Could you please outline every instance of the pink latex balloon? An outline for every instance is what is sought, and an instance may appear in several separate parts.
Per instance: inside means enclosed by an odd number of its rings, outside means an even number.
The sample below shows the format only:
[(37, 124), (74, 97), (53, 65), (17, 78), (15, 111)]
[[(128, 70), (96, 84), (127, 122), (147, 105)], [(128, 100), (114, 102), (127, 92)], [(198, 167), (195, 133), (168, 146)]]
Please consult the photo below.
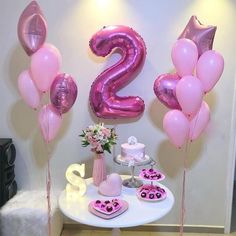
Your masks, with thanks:
[(35, 81), (36, 85), (40, 91), (45, 92), (49, 89), (54, 79), (58, 73), (60, 68), (61, 62), (61, 56), (59, 50), (54, 46), (50, 44), (44, 44), (37, 52), (32, 55), (31, 62), (31, 71), (33, 80)]
[(189, 134), (189, 122), (185, 115), (180, 111), (178, 110), (171, 110), (165, 114), (163, 121), (163, 126), (164, 130), (168, 136), (170, 140), (176, 147), (181, 148), (185, 142), (186, 141), (188, 140)]
[(101, 73), (92, 84), (90, 92), (90, 105), (96, 116), (107, 119), (126, 118), (130, 118), (139, 116), (144, 111), (145, 105), (143, 100), (139, 97), (131, 96), (121, 97), (116, 94), (119, 90), (128, 84), (140, 71), (144, 63), (146, 55), (146, 50), (144, 40), (134, 30), (126, 26), (109, 26), (103, 28), (94, 35), (92, 37), (90, 41), (90, 47), (94, 54), (105, 57), (107, 55), (115, 48), (119, 48), (122, 57), (119, 61)]
[(22, 13), (19, 19), (18, 24), (17, 30), (18, 32), (18, 37), (21, 44), (25, 51), (29, 56), (36, 52), (44, 43), (46, 38), (47, 32), (47, 25), (46, 20), (45, 20), (40, 8), (36, 1), (32, 1), (25, 9)]
[(210, 118), (210, 110), (208, 104), (204, 101), (203, 101), (199, 111), (198, 112), (194, 117), (190, 119), (190, 127), (189, 138), (191, 141), (195, 140), (200, 136), (207, 126), (209, 122)]
[(198, 53), (200, 57), (204, 52), (212, 49), (214, 38), (217, 27), (215, 26), (208, 26), (204, 25), (198, 20), (196, 16), (191, 16), (191, 17), (188, 23), (183, 31), (179, 37), (179, 39), (182, 38), (187, 38), (193, 41), (196, 45), (198, 49)]
[(194, 42), (188, 39), (183, 38), (178, 40), (177, 41), (174, 45), (171, 52), (172, 61), (175, 67), (177, 72), (181, 77), (187, 75), (192, 75), (198, 59), (198, 51), (197, 47)]
[(208, 51), (207, 51), (200, 57), (198, 61), (196, 70), (197, 76), (200, 80), (203, 86), (203, 89), (205, 93), (210, 91), (213, 88), (220, 78), (223, 72), (224, 66), (224, 60), (221, 54), (215, 51), (211, 50), (210, 50)]
[(38, 120), (40, 127), (41, 132), (44, 139), (47, 143), (51, 142), (56, 136), (58, 133), (62, 123), (62, 118), (58, 111), (50, 104), (43, 106), (38, 115)]
[(37, 109), (40, 104), (41, 96), (41, 95), (31, 78), (30, 74), (28, 70), (25, 70), (19, 75), (18, 80), (18, 88), (23, 99), (27, 105), (34, 109)]
[(62, 74), (57, 75), (52, 84), (50, 90), (50, 96), (51, 102), (54, 106), (61, 114), (66, 112), (70, 110), (70, 109), (73, 105), (76, 99), (77, 95), (77, 86), (74, 80), (70, 75), (64, 73)]
[(202, 102), (203, 96), (203, 90), (201, 82), (196, 77), (192, 76), (184, 76), (178, 83), (176, 87), (176, 96), (179, 103), (181, 107), (183, 112), (188, 116), (196, 114), (197, 112), (200, 108)]
[(176, 95), (176, 86), (180, 79), (180, 77), (176, 74), (163, 74), (159, 76), (158, 76), (154, 84), (154, 91), (156, 95), (160, 102), (161, 102), (166, 106), (171, 109), (178, 109), (180, 110), (181, 108), (177, 100)]

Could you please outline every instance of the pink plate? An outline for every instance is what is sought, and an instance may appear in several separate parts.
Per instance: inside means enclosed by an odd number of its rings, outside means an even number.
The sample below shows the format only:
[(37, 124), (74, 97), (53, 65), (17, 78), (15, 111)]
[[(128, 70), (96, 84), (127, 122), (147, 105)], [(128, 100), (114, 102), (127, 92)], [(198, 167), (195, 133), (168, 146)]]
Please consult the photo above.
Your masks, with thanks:
[(154, 181), (161, 181), (165, 178), (164, 174), (163, 174), (160, 172), (154, 169), (150, 168), (151, 169), (144, 169), (140, 172), (139, 177), (145, 180)]
[[(90, 202), (88, 208), (91, 213), (95, 215), (104, 219), (111, 219), (125, 212), (128, 208), (128, 202), (124, 201), (125, 200), (121, 200), (115, 199), (118, 200), (120, 208), (116, 207), (114, 211), (109, 212), (102, 210), (97, 206), (96, 208), (94, 207), (96, 203), (97, 200)], [(98, 201), (104, 202), (106, 202), (102, 200), (100, 200)], [(109, 206), (109, 203), (106, 205)], [(111, 200), (110, 201), (111, 203)]]
[(104, 214), (109, 215), (110, 215), (116, 212), (120, 209), (122, 208), (123, 204), (119, 199), (113, 199), (109, 200), (95, 200), (91, 202), (90, 203), (93, 208), (98, 211)]
[(138, 188), (136, 193), (138, 198), (145, 201), (154, 202), (164, 200), (167, 196), (166, 191), (164, 189), (157, 185), (152, 185), (146, 184), (148, 185), (144, 185)]

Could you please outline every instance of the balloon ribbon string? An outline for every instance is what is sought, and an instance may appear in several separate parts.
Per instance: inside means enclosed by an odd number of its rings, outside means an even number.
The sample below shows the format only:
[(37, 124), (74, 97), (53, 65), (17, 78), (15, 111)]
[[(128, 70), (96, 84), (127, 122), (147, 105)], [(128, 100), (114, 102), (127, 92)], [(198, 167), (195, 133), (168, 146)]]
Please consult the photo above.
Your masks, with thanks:
[(47, 169), (46, 182), (47, 194), (47, 198), (48, 214), (48, 236), (51, 236), (51, 181), (50, 164), (50, 157), (47, 162)]
[(191, 145), (192, 139), (194, 132), (195, 129), (199, 118), (199, 113), (198, 111), (197, 115), (192, 131), (190, 134), (190, 143), (189, 140), (186, 142), (186, 144), (184, 152), (184, 167), (183, 176), (182, 189), (181, 204), (181, 208), (180, 225), (180, 236), (182, 236), (184, 231), (184, 222), (186, 209), (185, 208), (185, 199), (186, 185), (186, 181), (187, 163), (188, 153)]
[(194, 123), (192, 131), (189, 136), (191, 137), (189, 137), (191, 142), (193, 141), (193, 137), (195, 129), (199, 119), (199, 115), (200, 111), (199, 111), (196, 116), (196, 119)]
[[(48, 112), (47, 113), (46, 118), (47, 116), (47, 122), (45, 122), (46, 126), (47, 138), (46, 142), (45, 142), (47, 150), (47, 166), (46, 177), (46, 181), (47, 199), (47, 209), (48, 227), (48, 236), (51, 236), (51, 180), (50, 165), (50, 161), (52, 153), (50, 149), (49, 142), (49, 138), (50, 128)], [(48, 109), (48, 108), (49, 107), (45, 108)]]
[(185, 196), (186, 184), (186, 180), (187, 164), (187, 159), (189, 147), (190, 145), (189, 146), (189, 141), (187, 141), (184, 152), (184, 169), (183, 173), (182, 188), (181, 203), (181, 207), (180, 224), (180, 234), (178, 235), (182, 236), (184, 231), (184, 226), (185, 212), (186, 208), (185, 210)]

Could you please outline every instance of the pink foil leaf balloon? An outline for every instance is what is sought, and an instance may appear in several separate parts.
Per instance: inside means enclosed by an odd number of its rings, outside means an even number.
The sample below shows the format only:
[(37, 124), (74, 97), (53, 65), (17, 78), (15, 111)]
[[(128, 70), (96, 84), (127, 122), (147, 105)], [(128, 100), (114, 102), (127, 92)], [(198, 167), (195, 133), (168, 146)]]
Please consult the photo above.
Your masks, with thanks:
[(198, 20), (196, 16), (191, 16), (190, 20), (181, 34), (178, 39), (185, 38), (192, 40), (196, 45), (198, 49), (199, 58), (205, 51), (211, 50), (213, 45), (214, 38), (217, 27), (215, 26), (208, 26), (204, 25)]
[(44, 44), (37, 52), (32, 55), (31, 61), (31, 65), (30, 69), (32, 74), (32, 77), (40, 91), (44, 92), (48, 91), (54, 79), (58, 73), (60, 68), (61, 62), (61, 56), (59, 50), (54, 46), (50, 44)]
[(47, 143), (51, 142), (57, 135), (61, 126), (62, 122), (62, 117), (58, 111), (50, 104), (49, 104), (42, 107), (38, 115), (38, 120), (41, 132), (44, 139)]
[(162, 103), (167, 107), (171, 109), (176, 109), (181, 110), (181, 108), (176, 97), (176, 86), (180, 79), (180, 77), (176, 74), (163, 74), (159, 76), (158, 76), (154, 84), (154, 88), (153, 88), (156, 95), (160, 102)]
[(50, 96), (51, 102), (54, 106), (60, 113), (60, 114), (68, 112), (73, 105), (77, 97), (77, 86), (74, 80), (70, 75), (64, 73), (62, 74), (57, 75), (52, 84), (50, 90)]
[(220, 78), (223, 72), (224, 68), (224, 60), (223, 56), (219, 53), (213, 50), (208, 50), (210, 51), (207, 51), (199, 58), (196, 69), (197, 76), (201, 82), (203, 86), (203, 89), (205, 93), (210, 91), (213, 88)]
[(188, 39), (183, 39), (185, 38), (177, 40), (177, 41), (174, 45), (171, 52), (172, 61), (175, 67), (178, 74), (179, 75), (181, 76), (192, 75), (195, 67), (197, 63), (198, 57), (198, 52), (197, 47), (194, 42)]
[(199, 79), (193, 76), (185, 76), (181, 78), (176, 87), (176, 96), (181, 107), (183, 112), (184, 113), (189, 116), (194, 115), (198, 112), (202, 103), (203, 95), (204, 95), (202, 85)]
[(36, 1), (33, 1), (29, 3), (29, 4), (22, 13), (19, 19), (17, 28), (19, 40), (26, 53), (30, 56), (38, 50), (44, 43), (46, 39), (47, 31), (47, 25), (46, 20), (45, 20), (40, 8)]
[(186, 117), (181, 111), (177, 110), (171, 110), (165, 114), (163, 121), (163, 127), (165, 132), (169, 138), (170, 140), (176, 147), (181, 148), (188, 139), (189, 135), (189, 121)]
[(203, 101), (201, 106), (198, 112), (195, 116), (190, 118), (190, 128), (189, 137), (190, 141), (196, 140), (202, 133), (204, 131), (208, 124), (210, 120), (210, 110), (208, 104), (204, 101)]
[(116, 48), (120, 49), (121, 56), (122, 56), (120, 60), (109, 68), (104, 71), (99, 75), (91, 86), (90, 95), (90, 104), (92, 109), (98, 118), (99, 117), (108, 119), (127, 118), (131, 118), (139, 116), (144, 111), (145, 105), (143, 100), (139, 97), (131, 96), (121, 97), (116, 94), (119, 90), (127, 85), (141, 70), (145, 60), (146, 52), (145, 44), (142, 38), (132, 29), (126, 26), (109, 26), (103, 28), (94, 35), (92, 37), (90, 41), (90, 47), (95, 55), (104, 57), (111, 53), (112, 49)]
[(25, 70), (19, 75), (18, 80), (18, 88), (23, 99), (27, 105), (36, 110), (39, 106), (40, 105), (41, 95), (36, 86), (34, 82), (31, 78), (30, 72), (27, 70)]

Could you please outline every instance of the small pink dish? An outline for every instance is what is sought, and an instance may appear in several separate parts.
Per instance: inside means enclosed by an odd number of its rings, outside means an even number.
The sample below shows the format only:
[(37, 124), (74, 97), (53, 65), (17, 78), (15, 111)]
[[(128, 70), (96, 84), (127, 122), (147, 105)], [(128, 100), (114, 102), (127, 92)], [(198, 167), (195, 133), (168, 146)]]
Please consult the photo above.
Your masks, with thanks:
[(111, 199), (113, 200), (97, 200), (93, 201), (90, 203), (93, 208), (98, 211), (104, 214), (108, 215), (112, 214), (116, 212), (121, 208), (122, 208), (123, 204), (120, 200), (116, 199)]
[(161, 181), (165, 178), (164, 174), (163, 174), (160, 172), (152, 168), (148, 169), (144, 169), (140, 172), (139, 177), (146, 180), (153, 181)]
[(95, 200), (90, 202), (88, 208), (91, 213), (95, 215), (104, 219), (111, 219), (121, 214), (127, 210), (128, 208), (128, 202), (118, 199), (111, 199), (109, 200)]
[(136, 194), (139, 199), (151, 202), (154, 202), (164, 200), (167, 196), (166, 191), (164, 189), (157, 185), (152, 185), (147, 184), (142, 186), (137, 189)]

